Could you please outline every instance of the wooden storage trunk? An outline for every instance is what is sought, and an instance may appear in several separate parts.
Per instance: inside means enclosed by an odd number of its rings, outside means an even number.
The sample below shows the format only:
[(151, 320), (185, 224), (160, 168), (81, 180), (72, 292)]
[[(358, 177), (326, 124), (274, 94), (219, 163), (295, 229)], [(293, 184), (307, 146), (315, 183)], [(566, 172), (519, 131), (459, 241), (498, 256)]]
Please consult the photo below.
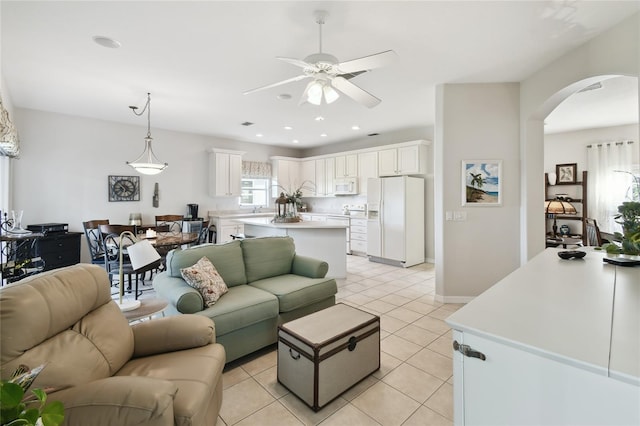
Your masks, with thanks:
[(339, 302), (333, 306), (279, 326), (278, 331), (278, 364), (277, 371), (278, 381), (313, 409), (317, 411), (380, 367), (380, 317)]

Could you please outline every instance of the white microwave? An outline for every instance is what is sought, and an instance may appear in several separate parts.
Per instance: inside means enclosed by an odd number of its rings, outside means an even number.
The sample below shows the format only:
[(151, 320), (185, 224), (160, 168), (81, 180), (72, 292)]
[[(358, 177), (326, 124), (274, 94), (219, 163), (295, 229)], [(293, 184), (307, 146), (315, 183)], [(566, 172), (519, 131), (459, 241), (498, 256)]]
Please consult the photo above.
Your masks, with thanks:
[(357, 178), (353, 177), (351, 178), (339, 178), (335, 179), (334, 184), (334, 195), (347, 195), (358, 194)]

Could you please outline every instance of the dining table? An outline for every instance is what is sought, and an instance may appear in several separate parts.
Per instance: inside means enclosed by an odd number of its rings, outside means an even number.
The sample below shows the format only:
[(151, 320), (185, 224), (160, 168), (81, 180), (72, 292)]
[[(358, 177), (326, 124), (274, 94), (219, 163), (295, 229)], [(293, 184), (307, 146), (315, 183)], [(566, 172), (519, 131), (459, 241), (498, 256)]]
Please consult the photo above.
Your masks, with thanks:
[(157, 248), (163, 248), (175, 246), (180, 246), (188, 244), (192, 244), (198, 240), (199, 234), (190, 232), (157, 232), (155, 238), (147, 238), (152, 245)]

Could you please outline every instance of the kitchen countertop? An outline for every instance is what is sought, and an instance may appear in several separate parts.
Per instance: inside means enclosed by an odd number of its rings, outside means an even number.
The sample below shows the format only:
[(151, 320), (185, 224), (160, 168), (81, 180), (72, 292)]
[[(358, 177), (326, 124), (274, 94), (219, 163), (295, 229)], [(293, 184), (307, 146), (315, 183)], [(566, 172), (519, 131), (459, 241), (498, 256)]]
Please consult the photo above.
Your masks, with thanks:
[(584, 248), (588, 255), (582, 260), (561, 260), (557, 255), (557, 249), (549, 248), (496, 284), (445, 320), (452, 328), (498, 341), (554, 360), (640, 386), (640, 267), (617, 267), (603, 262), (604, 253)]
[(325, 221), (308, 221), (279, 223), (272, 222), (273, 217), (252, 217), (250, 218), (241, 218), (237, 219), (238, 222), (246, 224), (272, 228), (278, 228), (285, 229), (289, 228), (306, 229), (319, 229), (323, 228), (328, 229), (342, 228), (344, 229), (349, 227), (342, 222), (329, 220)]
[(273, 217), (276, 213), (272, 211), (262, 211), (253, 213), (252, 211), (240, 212), (242, 211), (208, 211), (208, 217), (224, 218), (231, 218), (231, 219), (235, 218), (256, 217)]

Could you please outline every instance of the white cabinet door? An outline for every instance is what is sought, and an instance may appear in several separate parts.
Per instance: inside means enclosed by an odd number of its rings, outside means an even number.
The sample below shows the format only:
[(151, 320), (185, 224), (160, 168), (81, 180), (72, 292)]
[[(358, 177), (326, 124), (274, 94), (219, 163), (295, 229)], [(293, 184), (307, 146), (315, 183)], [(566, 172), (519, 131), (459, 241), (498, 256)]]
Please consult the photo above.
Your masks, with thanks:
[(392, 176), (407, 175), (426, 174), (426, 150), (424, 145), (418, 144), (378, 151), (378, 168), (379, 176)]
[(363, 195), (367, 193), (367, 178), (378, 178), (378, 152), (367, 152), (358, 154), (358, 171), (359, 189), (359, 193)]
[(599, 373), (541, 356), (530, 351), (471, 334), (454, 330), (453, 337), (458, 343), (467, 345), (473, 350), (478, 351), (486, 356), (486, 360), (464, 356), (459, 352), (453, 352), (454, 378), (454, 419), (456, 425), (569, 425), (640, 424), (640, 413), (638, 406), (640, 389), (632, 384), (607, 377), (605, 373)]
[(233, 154), (229, 154), (229, 169), (228, 180), (229, 196), (240, 196), (241, 194), (242, 165), (242, 159), (241, 155)]
[(302, 192), (302, 197), (312, 197), (318, 195), (317, 182), (318, 182), (317, 175), (316, 160), (308, 160), (302, 162), (300, 166), (300, 185), (303, 185)]
[(299, 162), (294, 160), (276, 159), (273, 163), (273, 172), (274, 178), (272, 196), (277, 198), (281, 192), (287, 192), (287, 193), (295, 191), (301, 184), (299, 173)]
[(209, 156), (209, 189), (211, 197), (221, 197), (240, 196), (241, 190), (242, 154), (225, 151), (212, 151)]
[(393, 176), (397, 175), (397, 149), (386, 149), (378, 152), (378, 168), (379, 176)]
[(347, 155), (335, 157), (335, 178), (350, 177), (357, 177), (358, 173), (358, 161), (357, 154), (351, 154)]
[(412, 146), (398, 148), (397, 161), (398, 174), (419, 174), (425, 172), (420, 170), (420, 146), (416, 145)]
[(334, 195), (335, 188), (334, 187), (335, 172), (336, 166), (336, 158), (325, 158), (325, 178), (326, 176), (325, 185), (325, 195), (330, 196)]

